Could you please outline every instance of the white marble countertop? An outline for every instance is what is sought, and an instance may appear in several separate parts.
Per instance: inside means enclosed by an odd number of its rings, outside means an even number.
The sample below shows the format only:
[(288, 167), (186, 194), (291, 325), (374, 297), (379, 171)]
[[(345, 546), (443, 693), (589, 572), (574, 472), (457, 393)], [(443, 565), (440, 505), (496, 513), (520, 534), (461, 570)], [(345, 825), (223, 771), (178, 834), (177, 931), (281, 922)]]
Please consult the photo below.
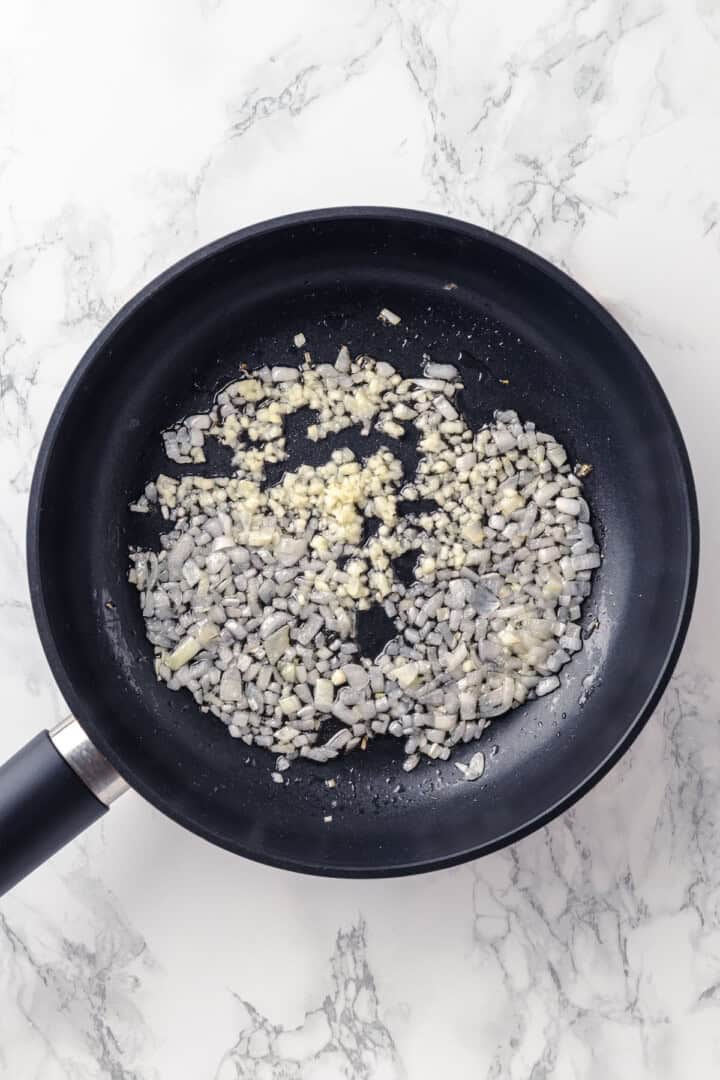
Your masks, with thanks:
[(718, 582), (708, 569), (720, 507), (716, 429), (720, 384), (720, 7), (715, 0), (526, 0), (505, 5), (458, 0), (395, 0), (244, 4), (223, 0), (167, 0), (111, 6), (80, 0), (58, 5), (9, 0), (4, 9), (0, 56), (0, 675), (5, 693), (0, 750), (4, 756), (65, 712), (40, 648), (29, 605), (24, 562), (24, 523), (31, 469), (47, 417), (69, 372), (108, 317), (151, 276), (200, 244), (254, 220), (310, 206), (373, 203), (424, 207), (477, 221), (524, 243), (562, 266), (603, 301), (636, 340), (662, 381), (686, 434), (698, 482), (705, 550), (696, 613), (679, 671), (651, 723), (619, 767), (573, 811), (516, 847), (471, 865), (421, 878), (359, 883), (304, 878), (246, 863), (185, 833), (131, 793), (98, 826), (15, 889), (0, 905), (0, 1076), (20, 1080), (335, 1080), (464, 1080), (687, 1079), (716, 1077), (720, 1061), (720, 688), (716, 671)]

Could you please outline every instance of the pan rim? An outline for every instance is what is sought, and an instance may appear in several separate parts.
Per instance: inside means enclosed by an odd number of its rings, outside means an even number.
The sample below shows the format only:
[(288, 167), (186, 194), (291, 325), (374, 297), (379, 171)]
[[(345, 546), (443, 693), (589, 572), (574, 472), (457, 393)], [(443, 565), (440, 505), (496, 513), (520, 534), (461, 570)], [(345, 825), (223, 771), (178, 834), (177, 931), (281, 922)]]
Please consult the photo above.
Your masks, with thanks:
[[(447, 868), (497, 851), (528, 836), (568, 810), (609, 772), (636, 740), (656, 708), (677, 663), (689, 626), (696, 592), (699, 563), (699, 518), (696, 491), (688, 453), (677, 419), (661, 385), (644, 356), (613, 316), (582, 286), (549, 261), (521, 245), (480, 226), (448, 216), (409, 208), (367, 205), (320, 208), (276, 217), (236, 230), (197, 249), (157, 275), (124, 304), (88, 347), (63, 389), (51, 415), (36, 458), (29, 498), (26, 539), (27, 566), (32, 607), (41, 642), (53, 675), (66, 702), (93, 742), (131, 787), (172, 820), (205, 839), (229, 851), (277, 868), (321, 876), (356, 878), (395, 877)], [(73, 680), (57, 647), (45, 601), (41, 571), (39, 518), (53, 449), (69, 407), (85, 375), (115, 335), (149, 299), (191, 268), (248, 240), (307, 224), (370, 219), (439, 228), (513, 256), (527, 267), (541, 273), (577, 301), (617, 342), (618, 348), (634, 356), (652, 385), (681, 465), (687, 509), (684, 525), (687, 554), (678, 616), (654, 686), (614, 747), (572, 790), (533, 818), (493, 839), (434, 858), (400, 861), (388, 866), (325, 865), (318, 861), (277, 857), (224, 839), (176, 810), (168, 800), (128, 769), (101, 725), (97, 725), (75, 693)]]

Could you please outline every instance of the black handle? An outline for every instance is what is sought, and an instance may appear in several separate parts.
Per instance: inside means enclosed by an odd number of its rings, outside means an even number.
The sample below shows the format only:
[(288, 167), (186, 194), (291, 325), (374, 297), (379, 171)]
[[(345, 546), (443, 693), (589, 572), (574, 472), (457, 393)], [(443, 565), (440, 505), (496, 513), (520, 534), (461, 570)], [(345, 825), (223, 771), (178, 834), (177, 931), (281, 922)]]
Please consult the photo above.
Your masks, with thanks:
[(0, 896), (105, 813), (107, 808), (91, 791), (57, 751), (46, 731), (37, 736), (0, 768)]

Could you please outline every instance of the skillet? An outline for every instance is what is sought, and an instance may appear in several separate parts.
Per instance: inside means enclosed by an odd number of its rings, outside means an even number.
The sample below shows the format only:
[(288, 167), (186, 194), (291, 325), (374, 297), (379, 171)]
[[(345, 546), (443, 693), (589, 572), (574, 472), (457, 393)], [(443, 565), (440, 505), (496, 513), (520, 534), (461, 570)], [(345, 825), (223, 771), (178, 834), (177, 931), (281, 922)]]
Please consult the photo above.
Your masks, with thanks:
[[(75, 718), (50, 735), (44, 731), (0, 770), (0, 892), (7, 888), (98, 816), (128, 784), (175, 821), (232, 852), (286, 869), (338, 876), (388, 876), (441, 868), (490, 852), (529, 833), (570, 806), (622, 756), (647, 721), (673, 669), (688, 625), (697, 575), (698, 523), (692, 475), (679, 428), (661, 388), (641, 354), (607, 311), (561, 271), (508, 239), (463, 222), (415, 211), (369, 207), (310, 211), (243, 229), (195, 252), (149, 284), (125, 306), (89, 348), (59, 399), (39, 453), (30, 497), (27, 550), (31, 597), (40, 636), (56, 680)], [(405, 374), (420, 373), (423, 352), (461, 367), (463, 410), (474, 429), (491, 419), (495, 409), (512, 409), (558, 436), (573, 460), (593, 463), (585, 488), (604, 559), (583, 612), (585, 647), (564, 671), (560, 690), (499, 718), (477, 743), (460, 748), (450, 761), (426, 763), (405, 775), (399, 740), (378, 738), (366, 750), (324, 765), (298, 761), (282, 787), (270, 782), (272, 756), (228, 737), (223, 725), (156, 680), (136, 593), (127, 581), (128, 545), (151, 542), (160, 525), (127, 508), (157, 472), (218, 471), (228, 467), (218, 456), (202, 467), (174, 465), (163, 456), (160, 432), (181, 417), (208, 407), (214, 393), (235, 376), (239, 364), (287, 363), (301, 329), (317, 362), (333, 362), (339, 343), (389, 361)], [(482, 748), (489, 757), (483, 780), (467, 784), (454, 766)], [(384, 326), (376, 317), (382, 306), (402, 314), (401, 327)], [(362, 450), (358, 435), (349, 433), (346, 443)]]

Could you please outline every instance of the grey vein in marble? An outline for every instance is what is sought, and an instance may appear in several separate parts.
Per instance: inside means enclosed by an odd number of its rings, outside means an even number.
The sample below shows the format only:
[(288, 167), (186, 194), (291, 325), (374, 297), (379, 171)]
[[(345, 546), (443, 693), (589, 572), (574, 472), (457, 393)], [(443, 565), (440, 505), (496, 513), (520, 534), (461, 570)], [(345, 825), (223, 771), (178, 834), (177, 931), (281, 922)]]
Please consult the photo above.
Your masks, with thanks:
[(405, 1076), (392, 1035), (381, 1019), (376, 985), (366, 957), (366, 925), (361, 921), (348, 930), (339, 930), (330, 964), (331, 988), (319, 1006), (307, 1011), (302, 1025), (294, 1028), (285, 1028), (272, 1022), (249, 1003), (238, 996), (241, 1009), (241, 1031), (235, 1044), (224, 1057), (215, 1075), (215, 1080), (318, 1080), (325, 1077), (350, 1078), (354, 1080), (402, 1080)]
[[(86, 1074), (88, 1058), (101, 1076), (113, 1080), (145, 1080), (150, 1075), (136, 1058), (147, 1045), (148, 1033), (140, 1010), (135, 1003), (143, 969), (149, 965), (145, 941), (123, 918), (112, 895), (88, 871), (79, 869), (68, 878), (70, 893), (90, 913), (89, 936), (78, 926), (72, 935), (61, 933), (51, 922), (37, 924), (34, 936), (22, 935), (13, 916), (0, 912), (0, 979), (6, 1001), (1, 1014), (12, 1017), (14, 1008), (21, 1022), (13, 1025), (14, 1035), (3, 1031), (3, 1022), (0, 1018), (0, 1067), (3, 1061), (22, 1059), (22, 1040), (36, 1041), (32, 1055), (40, 1076), (64, 1077), (73, 1080)], [(77, 1056), (67, 1050), (68, 1042), (78, 1044)], [(18, 1075), (11, 1069), (1, 1075)]]

